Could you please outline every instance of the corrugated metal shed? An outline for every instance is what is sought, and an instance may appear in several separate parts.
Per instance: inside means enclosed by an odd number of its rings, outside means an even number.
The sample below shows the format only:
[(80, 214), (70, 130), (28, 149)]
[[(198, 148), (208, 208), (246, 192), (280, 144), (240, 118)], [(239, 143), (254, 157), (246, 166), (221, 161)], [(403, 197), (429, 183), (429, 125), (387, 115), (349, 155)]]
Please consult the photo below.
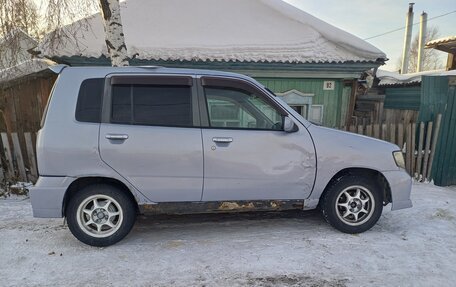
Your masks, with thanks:
[(416, 110), (419, 110), (420, 106), (421, 88), (420, 86), (411, 86), (413, 87), (385, 88), (385, 95), (384, 108), (387, 109)]

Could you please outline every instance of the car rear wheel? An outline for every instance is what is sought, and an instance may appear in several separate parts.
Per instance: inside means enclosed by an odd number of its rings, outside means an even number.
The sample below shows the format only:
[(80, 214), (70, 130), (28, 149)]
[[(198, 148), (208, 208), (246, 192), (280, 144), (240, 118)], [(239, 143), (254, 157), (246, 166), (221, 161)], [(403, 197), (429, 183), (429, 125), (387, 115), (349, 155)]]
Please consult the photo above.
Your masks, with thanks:
[(84, 188), (76, 193), (69, 202), (66, 214), (69, 229), (77, 239), (86, 244), (99, 247), (112, 245), (123, 239), (130, 231), (134, 224), (136, 217), (136, 211), (135, 204), (123, 190), (113, 186), (104, 184), (96, 184)]
[(323, 215), (327, 222), (340, 231), (347, 233), (360, 233), (370, 229), (377, 222), (381, 215), (383, 207), (383, 193), (379, 185), (369, 177), (360, 176), (347, 175), (334, 182), (328, 189), (323, 196), (321, 204)]

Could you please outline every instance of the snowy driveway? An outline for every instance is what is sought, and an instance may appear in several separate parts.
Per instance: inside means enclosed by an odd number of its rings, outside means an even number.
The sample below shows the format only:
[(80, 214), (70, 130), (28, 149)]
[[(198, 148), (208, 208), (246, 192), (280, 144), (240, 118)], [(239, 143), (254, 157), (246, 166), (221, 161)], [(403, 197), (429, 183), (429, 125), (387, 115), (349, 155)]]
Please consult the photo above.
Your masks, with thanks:
[(32, 219), (30, 201), (0, 200), (0, 286), (66, 285), (163, 286), (390, 286), (448, 286), (456, 282), (456, 189), (444, 189), (429, 185), (414, 185), (412, 196), (415, 208), (392, 212), (385, 210), (379, 222), (372, 230), (360, 235), (343, 234), (330, 227), (316, 212), (244, 215), (203, 215), (179, 217), (140, 218), (129, 236), (115, 246), (104, 248), (89, 247), (78, 242), (62, 224), (62, 220)]

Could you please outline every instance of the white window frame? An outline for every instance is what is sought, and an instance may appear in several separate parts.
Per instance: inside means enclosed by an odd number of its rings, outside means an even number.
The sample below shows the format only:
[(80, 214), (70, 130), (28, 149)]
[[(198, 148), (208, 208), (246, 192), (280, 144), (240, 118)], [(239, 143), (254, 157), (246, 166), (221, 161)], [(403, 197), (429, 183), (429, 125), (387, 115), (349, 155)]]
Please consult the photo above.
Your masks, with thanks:
[(290, 106), (298, 106), (307, 107), (306, 115), (308, 116), (304, 118), (308, 119), (310, 113), (314, 95), (313, 93), (304, 93), (299, 91), (295, 89), (292, 89), (282, 93), (277, 93), (275, 94), (279, 97), (286, 103)]
[[(310, 109), (309, 120), (316, 122), (320, 124), (323, 124), (324, 112), (324, 105), (318, 104), (314, 104), (316, 105), (311, 105)], [(318, 121), (312, 118), (311, 117), (314, 108), (320, 108), (321, 112), (320, 115), (320, 119)]]

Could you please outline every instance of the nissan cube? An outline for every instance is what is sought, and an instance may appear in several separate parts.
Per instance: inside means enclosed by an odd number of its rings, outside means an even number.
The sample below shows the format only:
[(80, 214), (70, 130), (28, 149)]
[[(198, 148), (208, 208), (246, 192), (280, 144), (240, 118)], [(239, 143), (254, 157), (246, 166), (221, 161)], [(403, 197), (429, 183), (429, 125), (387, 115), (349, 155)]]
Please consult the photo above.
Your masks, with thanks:
[(180, 214), (255, 211), (307, 210), (319, 208), (327, 222), (340, 231), (348, 233), (359, 233), (370, 229), (379, 219), (384, 205), (391, 204), (392, 210), (411, 207), (411, 178), (404, 169), (403, 155), (398, 146), (380, 140), (315, 125), (309, 122), (256, 80), (243, 75), (225, 72), (155, 67), (70, 67), (59, 65), (51, 68), (59, 74), (50, 96), (37, 139), (37, 157), (39, 178), (30, 193), (34, 217), (66, 217), (69, 229), (77, 239), (92, 246), (107, 246), (118, 242), (129, 233), (138, 214)]

